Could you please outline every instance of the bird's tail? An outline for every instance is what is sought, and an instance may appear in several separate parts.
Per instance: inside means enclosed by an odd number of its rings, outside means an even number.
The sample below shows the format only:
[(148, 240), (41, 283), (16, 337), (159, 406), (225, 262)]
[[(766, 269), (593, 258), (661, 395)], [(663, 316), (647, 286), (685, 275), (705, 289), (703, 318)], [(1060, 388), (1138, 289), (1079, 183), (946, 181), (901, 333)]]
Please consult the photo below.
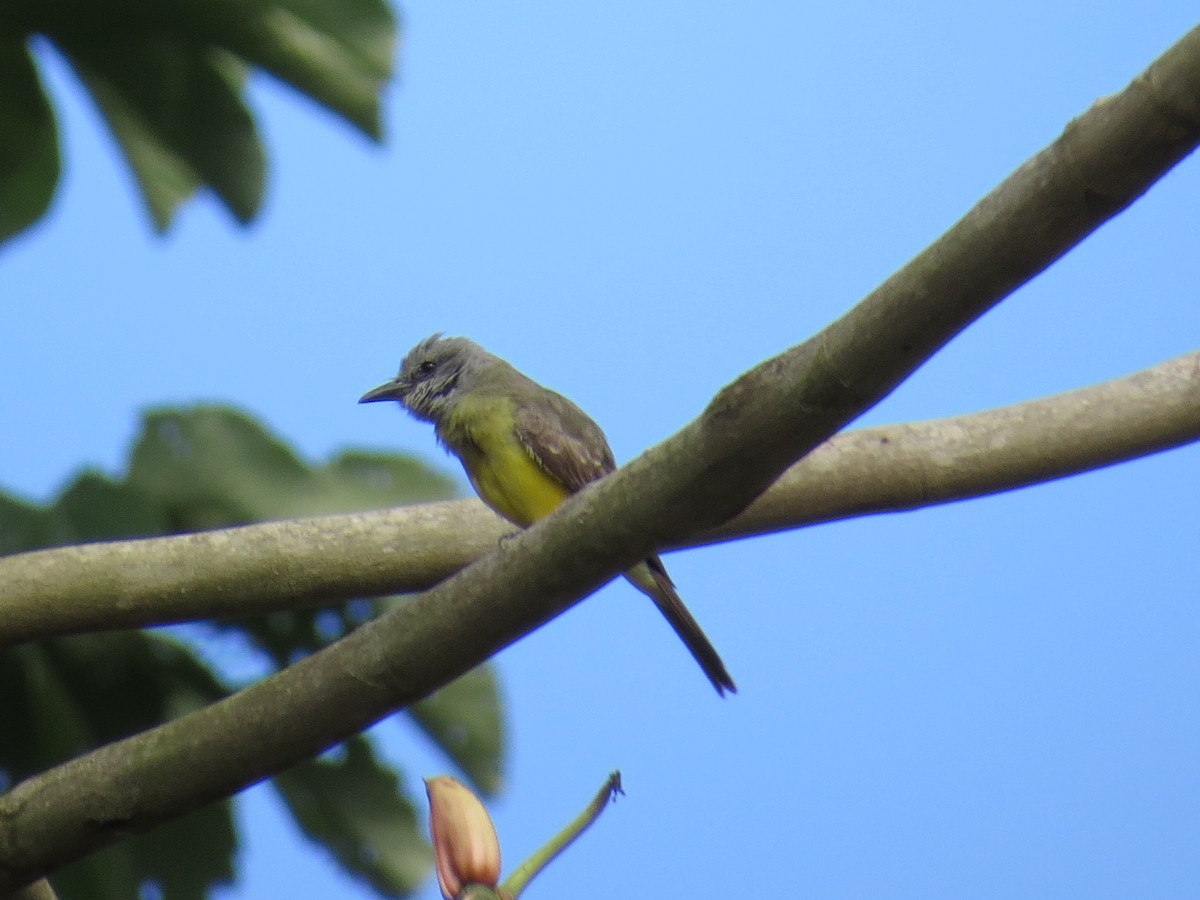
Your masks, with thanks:
[(659, 610), (702, 669), (719, 694), (723, 696), (726, 691), (735, 693), (737, 689), (718, 653), (680, 598), (660, 559), (655, 555), (626, 573), (626, 578), (637, 588), (651, 598)]

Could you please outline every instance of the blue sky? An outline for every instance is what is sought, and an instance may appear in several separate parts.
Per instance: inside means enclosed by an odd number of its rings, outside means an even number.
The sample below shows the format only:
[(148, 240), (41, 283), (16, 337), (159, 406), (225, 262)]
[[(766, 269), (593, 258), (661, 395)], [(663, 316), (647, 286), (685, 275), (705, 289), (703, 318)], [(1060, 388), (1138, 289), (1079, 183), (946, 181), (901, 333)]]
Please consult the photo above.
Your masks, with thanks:
[[(1118, 90), (1195, 24), (1194, 3), (824, 4), (478, 4), (408, 3), (400, 78), (388, 95), (388, 144), (378, 149), (283, 88), (260, 80), (252, 91), (272, 156), (269, 195), (261, 221), (243, 231), (206, 198), (187, 209), (165, 241), (153, 236), (98, 118), (57, 63), (50, 68), (65, 135), (66, 176), (49, 220), (1, 254), (0, 405), (5, 417), (0, 487), (44, 500), (84, 463), (119, 469), (144, 405), (219, 400), (250, 409), (314, 460), (348, 446), (409, 450), (458, 475), (426, 427), (356, 397), (391, 375), (406, 348), (435, 330), (470, 336), (578, 402), (604, 426), (621, 461), (670, 435), (738, 373), (822, 328), (909, 259), (1099, 97)], [(493, 806), (509, 870), (589, 798), (611, 768), (623, 770), (628, 795), (530, 890), (528, 897), (816, 896), (821, 897), (1186, 897), (1200, 880), (1200, 749), (1196, 518), (1198, 449), (1188, 448), (1094, 474), (979, 501), (822, 527), (669, 556), (681, 592), (725, 658), (742, 693), (720, 702), (648, 602), (618, 583), (498, 657), (514, 735), (507, 793)], [(863, 419), (871, 425), (968, 413), (1104, 381), (1195, 349), (1200, 328), (1200, 164), (1189, 158), (1130, 210), (978, 323)], [(293, 833), (264, 791), (241, 807), (248, 834), (237, 898), (366, 896)], [(412, 784), (445, 768), (415, 733), (388, 721), (376, 729)]]

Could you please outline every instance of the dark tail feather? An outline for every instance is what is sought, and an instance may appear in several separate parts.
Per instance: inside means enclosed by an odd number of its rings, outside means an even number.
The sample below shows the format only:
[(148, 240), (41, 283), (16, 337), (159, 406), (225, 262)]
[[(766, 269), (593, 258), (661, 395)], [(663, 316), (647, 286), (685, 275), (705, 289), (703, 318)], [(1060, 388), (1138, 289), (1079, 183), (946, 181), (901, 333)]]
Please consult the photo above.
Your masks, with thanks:
[(719, 694), (723, 696), (727, 691), (735, 694), (737, 689), (721, 658), (679, 596), (660, 559), (656, 555), (626, 574), (630, 581), (651, 599), (702, 669)]

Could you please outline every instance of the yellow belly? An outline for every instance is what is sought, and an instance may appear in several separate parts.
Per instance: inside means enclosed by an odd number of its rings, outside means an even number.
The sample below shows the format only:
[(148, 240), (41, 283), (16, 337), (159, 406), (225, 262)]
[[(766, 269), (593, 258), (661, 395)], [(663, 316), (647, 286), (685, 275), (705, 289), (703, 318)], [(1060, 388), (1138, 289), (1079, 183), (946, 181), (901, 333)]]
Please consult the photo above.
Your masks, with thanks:
[(519, 441), (513, 431), (511, 415), (490, 415), (485, 417), (475, 416), (465, 430), (470, 440), (463, 447), (454, 447), (461, 460), (474, 488), (484, 502), (505, 518), (522, 527), (526, 527), (552, 512), (569, 494), (563, 486), (548, 476)]

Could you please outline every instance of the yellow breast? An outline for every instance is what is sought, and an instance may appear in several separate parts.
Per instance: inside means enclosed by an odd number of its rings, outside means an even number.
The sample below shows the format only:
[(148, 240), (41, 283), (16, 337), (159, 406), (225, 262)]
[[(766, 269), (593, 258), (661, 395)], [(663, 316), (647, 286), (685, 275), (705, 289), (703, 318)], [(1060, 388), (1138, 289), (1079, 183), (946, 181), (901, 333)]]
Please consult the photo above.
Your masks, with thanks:
[(511, 404), (500, 401), (460, 404), (456, 412), (453, 433), (442, 435), (445, 441), (461, 460), (474, 488), (484, 502), (505, 518), (524, 528), (550, 514), (570, 493), (542, 469), (516, 436)]

